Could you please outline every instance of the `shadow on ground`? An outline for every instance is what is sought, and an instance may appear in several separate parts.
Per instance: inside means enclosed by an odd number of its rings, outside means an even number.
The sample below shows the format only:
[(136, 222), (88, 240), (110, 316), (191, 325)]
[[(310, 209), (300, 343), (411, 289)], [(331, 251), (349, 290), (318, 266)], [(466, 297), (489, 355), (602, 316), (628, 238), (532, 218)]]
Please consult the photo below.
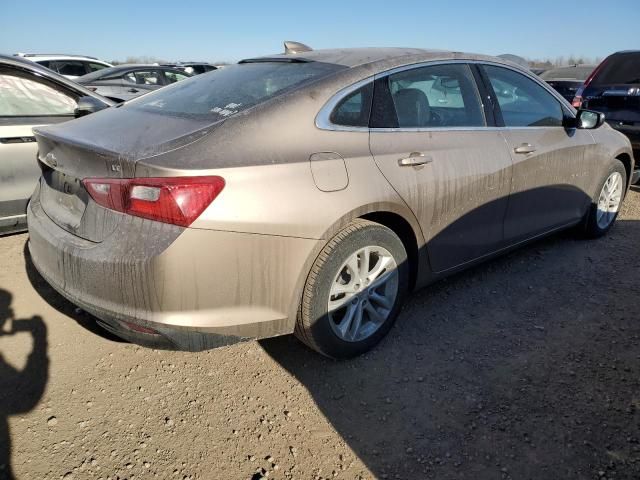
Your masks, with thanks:
[(0, 480), (9, 480), (14, 478), (11, 465), (11, 441), (8, 422), (9, 416), (26, 413), (33, 409), (42, 397), (47, 384), (49, 362), (48, 358), (47, 333), (45, 324), (41, 318), (37, 316), (27, 319), (16, 319), (11, 307), (12, 295), (5, 290), (0, 289), (0, 336), (13, 335), (20, 332), (27, 332), (33, 337), (33, 346), (24, 368), (19, 369), (10, 364), (3, 356), (0, 350)]
[(388, 338), (375, 351), (349, 362), (336, 362), (320, 357), (289, 336), (261, 341), (262, 347), (310, 391), (318, 407), (340, 435), (377, 478), (498, 479), (566, 478), (640, 478), (640, 380), (640, 327), (636, 313), (640, 304), (636, 293), (640, 266), (637, 253), (640, 223), (621, 220), (607, 237), (593, 241), (576, 240), (570, 233), (560, 234), (431, 286), (412, 295)]

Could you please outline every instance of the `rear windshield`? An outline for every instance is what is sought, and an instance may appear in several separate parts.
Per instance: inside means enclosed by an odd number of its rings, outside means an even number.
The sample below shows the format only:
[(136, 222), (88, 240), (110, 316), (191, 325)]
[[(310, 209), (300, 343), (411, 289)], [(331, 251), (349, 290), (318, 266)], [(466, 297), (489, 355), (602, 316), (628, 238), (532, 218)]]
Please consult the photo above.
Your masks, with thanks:
[(632, 52), (613, 55), (607, 59), (601, 69), (592, 81), (592, 85), (635, 84), (640, 84), (640, 52)]
[(141, 97), (124, 105), (122, 108), (132, 108), (170, 115), (185, 116), (205, 116), (216, 121), (247, 109), (280, 94), (328, 75), (346, 67), (332, 64), (317, 62), (292, 63), (286, 62), (257, 62), (233, 65), (204, 74), (172, 85)]
[(583, 81), (585, 81), (596, 66), (576, 66), (574, 67), (563, 67), (546, 71), (541, 74), (540, 77), (545, 80), (564, 79), (573, 79)]
[(106, 67), (108, 68), (103, 68), (99, 70), (92, 71), (92, 72), (84, 75), (76, 80), (80, 83), (87, 83), (94, 80), (103, 78), (121, 72), (125, 71), (116, 67)]

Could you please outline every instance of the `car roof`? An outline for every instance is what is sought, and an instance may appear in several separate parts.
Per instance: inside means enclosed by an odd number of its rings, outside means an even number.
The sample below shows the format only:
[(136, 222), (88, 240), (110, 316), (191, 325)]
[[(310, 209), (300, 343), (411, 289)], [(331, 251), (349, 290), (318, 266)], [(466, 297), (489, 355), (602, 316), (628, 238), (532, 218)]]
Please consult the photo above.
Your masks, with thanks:
[(13, 56), (24, 58), (35, 62), (38, 61), (65, 60), (78, 60), (82, 61), (95, 62), (103, 64), (110, 65), (109, 63), (92, 56), (77, 55), (67, 54), (40, 54), (22, 53), (18, 53)]
[(241, 63), (261, 62), (270, 60), (277, 61), (314, 61), (335, 64), (351, 68), (367, 66), (374, 67), (384, 65), (386, 69), (408, 64), (440, 60), (463, 60), (486, 61), (517, 67), (522, 70), (526, 70), (522, 66), (503, 58), (477, 54), (452, 51), (410, 48), (378, 47), (368, 47), (366, 48), (353, 48), (314, 50), (291, 54), (279, 54), (253, 58), (242, 60)]
[(93, 92), (55, 72), (32, 61), (22, 57), (12, 56), (0, 54), (0, 66), (8, 66), (30, 72), (49, 79), (81, 93), (86, 96), (91, 96), (100, 100), (109, 105), (114, 105), (114, 102)]

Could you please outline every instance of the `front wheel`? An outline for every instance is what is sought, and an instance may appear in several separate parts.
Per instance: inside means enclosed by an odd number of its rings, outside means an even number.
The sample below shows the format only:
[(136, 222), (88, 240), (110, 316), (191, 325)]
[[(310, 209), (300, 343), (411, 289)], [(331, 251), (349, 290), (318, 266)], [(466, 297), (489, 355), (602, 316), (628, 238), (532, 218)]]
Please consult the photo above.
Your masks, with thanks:
[(613, 164), (604, 176), (601, 182), (601, 186), (599, 192), (592, 202), (590, 209), (585, 218), (585, 233), (588, 238), (596, 238), (605, 235), (613, 225), (617, 217), (626, 191), (627, 179), (626, 171), (624, 165), (618, 160), (614, 160)]
[(366, 220), (358, 219), (343, 229), (329, 241), (314, 263), (306, 283), (295, 330), (296, 336), (313, 349), (331, 358), (350, 358), (361, 354), (371, 349), (387, 334), (397, 317), (408, 288), (408, 274), (407, 255), (401, 240), (393, 231), (382, 225)]

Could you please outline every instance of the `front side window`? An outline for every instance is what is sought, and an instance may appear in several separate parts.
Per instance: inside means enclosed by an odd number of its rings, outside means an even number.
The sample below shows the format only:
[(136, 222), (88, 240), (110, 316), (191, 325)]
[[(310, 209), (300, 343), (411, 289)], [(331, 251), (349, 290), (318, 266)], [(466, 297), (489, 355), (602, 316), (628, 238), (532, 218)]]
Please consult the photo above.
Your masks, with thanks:
[(330, 116), (330, 122), (335, 125), (361, 127), (368, 127), (373, 93), (373, 83), (369, 83), (344, 97), (336, 106)]
[(77, 105), (76, 99), (45, 83), (27, 78), (21, 75), (0, 71), (0, 117), (47, 116), (73, 115), (75, 109)]
[(87, 72), (84, 63), (81, 61), (51, 61), (49, 68), (57, 72), (62, 75), (69, 76), (84, 76)]
[(121, 108), (141, 109), (159, 114), (192, 117), (205, 117), (215, 121), (223, 119), (299, 87), (346, 68), (342, 66), (320, 62), (295, 62), (257, 61), (259, 62), (242, 63), (216, 70), (205, 75), (199, 75), (173, 84), (128, 103)]
[(189, 78), (189, 76), (175, 71), (164, 71), (165, 78), (167, 84), (174, 83)]
[(498, 102), (504, 123), (506, 127), (560, 127), (563, 123), (563, 110), (559, 101), (543, 87), (524, 75), (507, 68), (485, 65), (484, 67)]
[(478, 91), (469, 67), (463, 64), (446, 64), (415, 68), (390, 75), (376, 82), (376, 96), (373, 127), (414, 128), (465, 127), (480, 127), (486, 125)]
[(136, 71), (127, 73), (124, 77), (128, 82), (133, 83), (140, 85), (154, 86), (158, 85), (162, 85), (162, 81), (160, 79), (160, 72), (156, 71)]

